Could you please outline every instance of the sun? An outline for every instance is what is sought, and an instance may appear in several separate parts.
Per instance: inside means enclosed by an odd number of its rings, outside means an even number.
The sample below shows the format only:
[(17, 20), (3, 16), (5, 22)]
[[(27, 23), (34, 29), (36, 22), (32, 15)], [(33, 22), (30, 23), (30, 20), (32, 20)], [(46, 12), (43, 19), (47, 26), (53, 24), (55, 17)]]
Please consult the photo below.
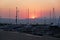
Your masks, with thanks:
[(30, 18), (34, 19), (37, 17), (33, 16)]

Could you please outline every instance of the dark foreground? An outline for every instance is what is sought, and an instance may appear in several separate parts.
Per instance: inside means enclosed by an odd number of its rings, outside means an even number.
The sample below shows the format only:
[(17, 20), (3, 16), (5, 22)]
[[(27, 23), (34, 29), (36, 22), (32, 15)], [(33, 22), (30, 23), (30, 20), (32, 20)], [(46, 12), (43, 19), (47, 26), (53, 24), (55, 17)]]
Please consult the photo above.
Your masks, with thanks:
[(51, 37), (47, 36), (37, 36), (24, 33), (16, 32), (3, 31), (0, 31), (0, 40), (60, 40), (60, 38)]

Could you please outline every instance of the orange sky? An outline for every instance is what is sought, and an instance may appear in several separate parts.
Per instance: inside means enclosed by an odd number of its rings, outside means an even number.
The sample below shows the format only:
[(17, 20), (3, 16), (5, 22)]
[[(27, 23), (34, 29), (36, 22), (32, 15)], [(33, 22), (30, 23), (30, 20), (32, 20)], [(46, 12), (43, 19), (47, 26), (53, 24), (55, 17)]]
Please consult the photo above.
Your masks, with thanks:
[(18, 17), (21, 18), (28, 18), (27, 13), (29, 7), (29, 16), (31, 19), (34, 15), (37, 19), (38, 18), (40, 17), (41, 19), (41, 11), (43, 13), (43, 17), (44, 15), (48, 17), (50, 15), (48, 14), (51, 9), (52, 11), (52, 9), (54, 6), (57, 16), (60, 15), (59, 12), (60, 14), (59, 10), (60, 10), (59, 6), (60, 8), (60, 0), (0, 0), (0, 16), (5, 17), (7, 17), (8, 19), (9, 13), (9, 9), (10, 7), (10, 12), (11, 18), (15, 18), (15, 11), (16, 9), (15, 8), (17, 5), (19, 12), (18, 16), (19, 15)]

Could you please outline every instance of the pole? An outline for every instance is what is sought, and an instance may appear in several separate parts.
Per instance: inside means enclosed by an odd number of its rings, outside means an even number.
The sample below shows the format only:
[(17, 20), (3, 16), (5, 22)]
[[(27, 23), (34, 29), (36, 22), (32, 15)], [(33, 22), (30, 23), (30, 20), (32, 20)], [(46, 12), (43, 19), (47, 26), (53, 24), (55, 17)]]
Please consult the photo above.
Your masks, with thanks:
[(29, 7), (28, 10), (28, 24), (30, 24), (29, 19)]
[(50, 11), (50, 21), (49, 21), (51, 25), (51, 9)]
[(56, 18), (55, 15), (55, 9), (53, 7), (53, 21), (54, 25), (56, 20), (54, 19)]
[(10, 7), (9, 9), (9, 24), (10, 22)]
[(16, 26), (18, 21), (17, 20), (18, 15), (17, 17), (18, 9), (17, 11), (18, 8), (16, 6)]

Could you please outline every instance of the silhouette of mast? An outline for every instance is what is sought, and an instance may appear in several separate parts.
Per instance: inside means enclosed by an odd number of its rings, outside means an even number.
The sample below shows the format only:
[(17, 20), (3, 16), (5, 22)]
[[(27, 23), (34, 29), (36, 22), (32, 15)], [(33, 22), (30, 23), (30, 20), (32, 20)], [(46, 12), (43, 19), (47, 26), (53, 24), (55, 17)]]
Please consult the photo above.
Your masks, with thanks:
[(50, 12), (50, 18), (49, 21), (50, 19), (49, 23), (51, 24), (51, 9)]
[(46, 13), (44, 13), (44, 24), (46, 24), (46, 15), (45, 17)]
[(29, 19), (29, 7), (28, 10), (28, 24), (30, 24)]
[(41, 16), (40, 14), (41, 18), (41, 24), (42, 22), (42, 17), (43, 19), (42, 14), (42, 9), (41, 11)]
[[(35, 17), (33, 20), (33, 25), (35, 22)], [(35, 16), (35, 8), (34, 11), (33, 16)]]
[(2, 19), (1, 15), (2, 13), (1, 12), (1, 7), (0, 10), (0, 23), (1, 21), (1, 17)]
[(46, 24), (46, 17), (44, 17), (44, 24)]
[(60, 17), (59, 15), (58, 24), (59, 26), (60, 24)]
[(10, 7), (9, 9), (9, 24), (10, 22)]
[(1, 21), (1, 15), (0, 17), (0, 23)]
[(56, 20), (54, 19), (56, 18), (55, 15), (55, 8), (53, 8), (53, 22), (54, 24)]
[(18, 22), (18, 7), (16, 7), (16, 25)]

